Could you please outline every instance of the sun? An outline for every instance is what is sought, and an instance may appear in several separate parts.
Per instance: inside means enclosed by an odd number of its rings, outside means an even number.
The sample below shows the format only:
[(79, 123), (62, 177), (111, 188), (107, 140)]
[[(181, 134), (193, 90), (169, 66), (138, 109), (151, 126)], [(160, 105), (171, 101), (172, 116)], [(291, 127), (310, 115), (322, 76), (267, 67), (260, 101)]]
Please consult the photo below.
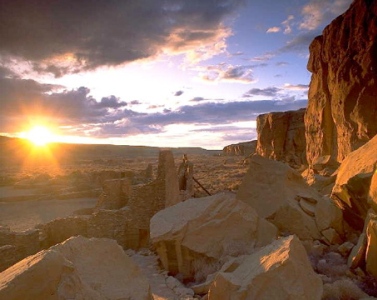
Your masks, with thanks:
[(44, 146), (49, 143), (51, 143), (53, 139), (53, 135), (51, 131), (51, 130), (44, 126), (38, 125), (37, 125), (33, 127), (26, 133), (26, 138), (30, 141), (36, 146)]

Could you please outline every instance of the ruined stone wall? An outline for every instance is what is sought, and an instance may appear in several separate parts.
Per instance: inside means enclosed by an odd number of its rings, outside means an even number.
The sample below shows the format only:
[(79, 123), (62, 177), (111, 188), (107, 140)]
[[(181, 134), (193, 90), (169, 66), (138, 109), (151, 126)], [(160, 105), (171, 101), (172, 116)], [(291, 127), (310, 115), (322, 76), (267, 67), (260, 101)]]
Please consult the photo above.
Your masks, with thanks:
[(326, 156), (330, 157), (329, 163), (339, 163), (351, 152), (369, 141), (377, 132), (377, 124), (376, 120), (377, 108), (377, 1), (356, 0), (345, 13), (337, 18), (323, 30), (323, 35), (316, 37), (310, 46), (310, 56), (307, 69), (312, 73), (308, 97), (309, 100), (305, 120), (307, 148), (306, 153), (308, 161), (312, 165)]
[(38, 227), (38, 229), (18, 233), (12, 232), (7, 228), (0, 227), (0, 271), (10, 266), (29, 255), (34, 254), (41, 249), (45, 249), (62, 242), (71, 237), (79, 235), (86, 237), (108, 238), (116, 240), (119, 245), (126, 249), (130, 248), (137, 249), (148, 246), (149, 240), (149, 228), (150, 220), (154, 214), (168, 206), (179, 202), (178, 180), (173, 156), (171, 151), (166, 150), (160, 152), (158, 171), (157, 179), (148, 184), (135, 186), (131, 186), (129, 178), (108, 180), (104, 182), (104, 191), (98, 202), (94, 213), (90, 215), (74, 216), (54, 220)]

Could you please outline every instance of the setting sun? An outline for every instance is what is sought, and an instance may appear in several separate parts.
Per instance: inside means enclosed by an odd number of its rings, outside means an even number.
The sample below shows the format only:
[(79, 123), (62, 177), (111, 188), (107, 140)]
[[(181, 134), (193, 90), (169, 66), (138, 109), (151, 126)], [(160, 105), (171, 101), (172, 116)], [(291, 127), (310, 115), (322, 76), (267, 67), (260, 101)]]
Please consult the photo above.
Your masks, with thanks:
[(34, 145), (39, 146), (44, 146), (49, 143), (52, 142), (53, 136), (52, 132), (47, 128), (48, 127), (38, 125), (31, 128), (26, 134), (26, 138), (31, 141)]

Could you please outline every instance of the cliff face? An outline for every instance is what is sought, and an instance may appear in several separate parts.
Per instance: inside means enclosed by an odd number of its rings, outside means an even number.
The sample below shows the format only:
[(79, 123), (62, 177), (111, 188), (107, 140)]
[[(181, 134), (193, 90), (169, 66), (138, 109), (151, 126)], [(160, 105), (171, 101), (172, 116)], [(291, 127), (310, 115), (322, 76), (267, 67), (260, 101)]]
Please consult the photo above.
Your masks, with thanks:
[(238, 143), (239, 144), (232, 144), (227, 146), (223, 148), (223, 155), (230, 156), (249, 156), (250, 154), (254, 154), (256, 150), (257, 141), (255, 139), (254, 141)]
[(257, 125), (258, 139), (256, 153), (267, 158), (287, 162), (292, 166), (299, 166), (306, 163), (305, 154), (305, 132), (304, 119), (305, 109), (301, 109), (296, 111), (278, 112), (274, 112), (257, 116)]
[(345, 13), (337, 18), (329, 25), (325, 29), (322, 36), (316, 37), (310, 46), (310, 58), (308, 64), (308, 69), (312, 74), (308, 97), (309, 99), (305, 120), (307, 149), (307, 157), (309, 164), (314, 164), (325, 156), (330, 157), (330, 163), (339, 163), (352, 151), (360, 147), (372, 138), (377, 132), (377, 124), (376, 120), (377, 112), (377, 1), (367, 0), (356, 0)]

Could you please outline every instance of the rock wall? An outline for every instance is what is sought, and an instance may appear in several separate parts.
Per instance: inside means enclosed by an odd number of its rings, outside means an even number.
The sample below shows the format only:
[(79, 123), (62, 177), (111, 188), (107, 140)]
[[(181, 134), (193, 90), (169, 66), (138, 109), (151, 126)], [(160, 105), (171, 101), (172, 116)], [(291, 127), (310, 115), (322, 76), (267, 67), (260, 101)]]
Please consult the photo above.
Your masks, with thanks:
[(300, 166), (306, 163), (305, 152), (306, 148), (304, 119), (305, 109), (301, 109), (296, 111), (278, 112), (274, 112), (257, 116), (257, 126), (258, 138), (256, 152), (261, 156), (275, 160), (283, 161), (288, 163), (292, 166)]
[(305, 116), (305, 122), (307, 146), (307, 158), (310, 165), (326, 156), (330, 156), (329, 163), (337, 163), (342, 161), (349, 153), (363, 145), (377, 133), (377, 124), (376, 120), (377, 106), (377, 2), (368, 0), (356, 0), (345, 13), (337, 18), (323, 30), (323, 35), (316, 37), (310, 46), (310, 58), (307, 66), (312, 75), (309, 91), (307, 112)]
[(10, 231), (10, 229), (6, 227), (0, 227), (0, 272), (4, 270), (18, 261), (29, 255), (35, 254), (40, 250), (39, 243), (39, 230), (31, 230), (20, 232), (16, 232)]
[(248, 156), (255, 153), (257, 144), (257, 140), (253, 140), (255, 141), (244, 142), (236, 144), (232, 144), (227, 146), (223, 148), (223, 155), (228, 156)]

